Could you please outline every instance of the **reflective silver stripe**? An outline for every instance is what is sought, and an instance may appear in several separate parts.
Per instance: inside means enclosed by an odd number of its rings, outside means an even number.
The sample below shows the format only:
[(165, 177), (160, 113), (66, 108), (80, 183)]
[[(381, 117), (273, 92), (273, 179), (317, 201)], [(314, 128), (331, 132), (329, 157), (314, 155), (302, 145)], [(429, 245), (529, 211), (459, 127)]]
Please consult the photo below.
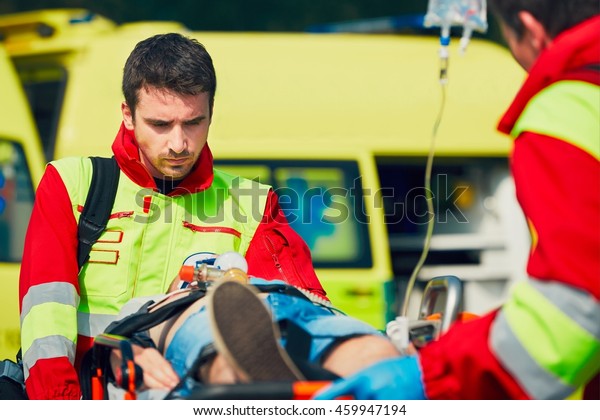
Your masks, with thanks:
[(499, 360), (532, 398), (541, 399), (566, 398), (574, 392), (577, 386), (589, 376), (598, 371), (598, 345), (600, 341), (600, 304), (594, 297), (582, 290), (554, 281), (542, 281), (531, 278), (525, 283), (515, 286), (510, 298), (499, 313), (491, 328), (490, 345)]
[(54, 282), (46, 283), (30, 287), (23, 299), (20, 319), (22, 323), (32, 307), (45, 303), (54, 302), (72, 306), (77, 308), (79, 304), (79, 296), (74, 285), (67, 282), (61, 282), (58, 281)]
[(577, 324), (594, 336), (598, 340), (600, 340), (600, 302), (596, 301), (594, 297), (582, 290), (574, 288), (559, 282), (541, 281), (531, 278), (529, 280), (531, 285)]
[(78, 312), (77, 315), (78, 333), (85, 336), (90, 337), (95, 337), (100, 334), (103, 333), (107, 326), (117, 318), (117, 315), (101, 314), (91, 314), (82, 312)]
[(504, 367), (523, 388), (532, 399), (562, 399), (566, 398), (575, 392), (575, 388), (563, 383), (556, 377), (538, 365), (537, 363), (530, 355), (512, 331), (502, 311), (497, 316), (491, 328), (490, 344), (496, 355)]
[(29, 371), (39, 359), (47, 359), (59, 357), (68, 357), (69, 361), (73, 364), (75, 359), (75, 344), (62, 336), (55, 335), (41, 338), (35, 340), (30, 348), (23, 356), (23, 367), (25, 379), (27, 379), (29, 375)]

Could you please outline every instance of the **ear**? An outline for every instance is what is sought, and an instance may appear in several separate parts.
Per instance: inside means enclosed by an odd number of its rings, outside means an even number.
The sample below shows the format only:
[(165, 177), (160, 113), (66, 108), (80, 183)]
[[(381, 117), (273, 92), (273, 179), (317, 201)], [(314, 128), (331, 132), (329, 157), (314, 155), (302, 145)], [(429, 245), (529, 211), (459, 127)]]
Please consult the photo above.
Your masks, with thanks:
[(124, 124), (127, 129), (132, 130), (134, 129), (134, 121), (132, 113), (130, 108), (125, 101), (121, 103), (121, 108), (123, 119)]
[(543, 24), (536, 19), (532, 14), (526, 11), (520, 11), (518, 15), (525, 29), (524, 39), (527, 39), (533, 49), (539, 53), (549, 47), (552, 43), (552, 39)]

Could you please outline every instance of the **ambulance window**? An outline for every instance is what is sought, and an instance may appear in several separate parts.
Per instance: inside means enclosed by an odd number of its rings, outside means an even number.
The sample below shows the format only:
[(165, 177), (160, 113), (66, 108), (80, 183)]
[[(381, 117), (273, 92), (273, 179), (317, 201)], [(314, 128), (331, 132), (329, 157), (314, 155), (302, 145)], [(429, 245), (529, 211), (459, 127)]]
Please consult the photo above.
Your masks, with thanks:
[(216, 165), (219, 169), (271, 185), (279, 197), (280, 204), (290, 224), (308, 245), (316, 268), (357, 268), (370, 267), (372, 263), (361, 181), (358, 175), (358, 164), (353, 161), (293, 161), (281, 160), (247, 161), (219, 160)]
[(66, 84), (67, 73), (64, 68), (53, 66), (38, 67), (18, 66), (18, 72), (25, 92), (29, 102), (38, 130), (46, 159), (49, 161), (53, 159), (60, 112), (62, 105), (63, 97)]
[(23, 151), (20, 145), (0, 138), (0, 262), (20, 262), (22, 253), (25, 234), (33, 206), (34, 196), (33, 186)]

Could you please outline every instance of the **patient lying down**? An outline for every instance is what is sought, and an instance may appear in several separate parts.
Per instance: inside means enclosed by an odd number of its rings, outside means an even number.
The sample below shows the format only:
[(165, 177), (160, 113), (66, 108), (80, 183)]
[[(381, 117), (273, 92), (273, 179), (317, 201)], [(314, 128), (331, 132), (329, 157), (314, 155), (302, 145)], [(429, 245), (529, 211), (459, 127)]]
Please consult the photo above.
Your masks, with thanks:
[[(251, 277), (249, 286), (233, 280), (220, 281), (209, 287), (206, 296), (193, 302), (179, 314), (139, 334), (151, 346), (133, 345), (135, 363), (143, 369), (144, 388), (162, 396), (170, 392), (179, 397), (188, 397), (194, 387), (211, 384), (227, 384), (263, 381), (293, 381), (307, 379), (332, 379), (349, 375), (376, 362), (399, 354), (389, 339), (382, 333), (364, 322), (339, 313), (329, 303), (318, 299), (310, 300), (310, 294), (285, 285), (282, 291), (259, 292), (262, 285), (283, 284)], [(134, 311), (150, 299), (156, 301), (147, 309), (152, 312), (172, 301), (183, 298), (193, 291), (194, 287), (176, 291), (175, 281), (168, 294), (158, 297), (133, 300), (120, 311), (123, 317)], [(120, 364), (120, 352), (112, 351), (111, 364), (115, 371)]]

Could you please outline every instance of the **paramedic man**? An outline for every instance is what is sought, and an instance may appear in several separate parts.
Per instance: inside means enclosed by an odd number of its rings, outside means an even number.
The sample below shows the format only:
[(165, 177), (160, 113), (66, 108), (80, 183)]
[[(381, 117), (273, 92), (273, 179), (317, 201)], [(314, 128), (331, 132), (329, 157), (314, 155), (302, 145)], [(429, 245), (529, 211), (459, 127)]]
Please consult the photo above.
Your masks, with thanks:
[(336, 384), (318, 398), (330, 398), (352, 392), (359, 398), (403, 399), (415, 387), (422, 387), (422, 397), (433, 399), (564, 399), (585, 385), (584, 398), (599, 399), (598, 374), (600, 367), (600, 144), (600, 10), (597, 0), (491, 0), (490, 5), (499, 18), (505, 38), (516, 60), (530, 74), (498, 125), (499, 130), (514, 137), (511, 166), (519, 202), (531, 227), (533, 243), (527, 269), (529, 278), (516, 285), (503, 306), (479, 319), (454, 326), (437, 341), (423, 348), (416, 357), (396, 358), (374, 365), (353, 377)]
[[(89, 187), (91, 164), (88, 158), (68, 158), (50, 163), (39, 185), (26, 237), (20, 277), (21, 343), (27, 394), (32, 399), (79, 399), (81, 394), (77, 371), (81, 357), (98, 334), (114, 319), (122, 305), (131, 297), (164, 293), (187, 257), (196, 252), (222, 253), (235, 250), (247, 258), (250, 274), (268, 279), (279, 278), (326, 297), (313, 268), (308, 247), (289, 226), (280, 208), (275, 193), (267, 186), (237, 179), (213, 168), (213, 159), (207, 140), (213, 112), (216, 78), (211, 57), (199, 42), (177, 34), (162, 34), (137, 43), (125, 64), (122, 85), (125, 100), (121, 106), (123, 121), (111, 148), (121, 171), (118, 190), (107, 228), (79, 273), (77, 259), (77, 221)], [(259, 190), (260, 194), (251, 195), (246, 192)]]

